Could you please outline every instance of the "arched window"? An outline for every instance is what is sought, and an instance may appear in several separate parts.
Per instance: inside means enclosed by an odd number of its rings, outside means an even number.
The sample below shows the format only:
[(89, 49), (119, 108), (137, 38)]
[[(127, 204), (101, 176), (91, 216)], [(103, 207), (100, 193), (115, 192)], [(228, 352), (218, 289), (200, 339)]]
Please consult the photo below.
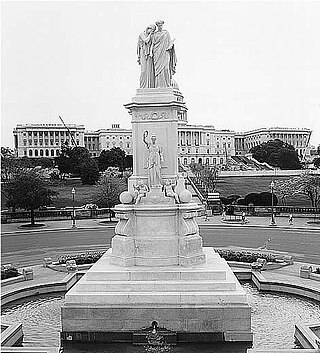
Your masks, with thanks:
[(35, 150), (35, 157), (38, 157), (38, 150)]
[(52, 148), (51, 153), (52, 158), (54, 155), (54, 150)]
[(199, 158), (198, 161), (199, 164), (202, 164), (202, 158)]
[(184, 160), (183, 164), (186, 165), (187, 165), (187, 158), (184, 158)]
[(209, 158), (206, 158), (206, 164), (209, 165)]
[(47, 148), (45, 151), (45, 155), (48, 156), (49, 156), (49, 150)]
[(213, 158), (213, 163), (215, 166), (216, 162), (216, 158)]
[(223, 158), (220, 158), (220, 164), (223, 164)]
[(56, 150), (56, 156), (59, 156), (59, 150)]
[(29, 150), (29, 157), (32, 157), (32, 150)]
[(41, 148), (40, 152), (40, 156), (43, 157), (44, 156), (44, 152)]
[(191, 163), (195, 163), (195, 159), (193, 158), (191, 158)]

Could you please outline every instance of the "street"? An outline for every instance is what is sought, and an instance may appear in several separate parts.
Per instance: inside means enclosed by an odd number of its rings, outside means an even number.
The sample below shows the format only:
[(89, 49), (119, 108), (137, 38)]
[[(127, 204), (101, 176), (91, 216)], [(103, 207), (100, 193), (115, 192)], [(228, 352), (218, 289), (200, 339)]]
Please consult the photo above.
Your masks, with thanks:
[[(16, 267), (22, 267), (34, 265), (42, 263), (43, 257), (51, 257), (55, 260), (60, 255), (97, 250), (104, 250), (110, 247), (111, 240), (114, 235), (114, 226), (109, 226), (90, 229), (63, 230), (31, 232), (15, 233), (2, 236), (2, 264), (10, 263)], [(320, 264), (320, 237), (319, 230), (308, 230), (277, 228), (249, 227), (233, 227), (214, 225), (200, 225), (200, 231), (204, 246), (225, 247), (260, 248), (268, 241), (268, 249), (291, 253), (297, 261), (308, 262), (316, 264)]]

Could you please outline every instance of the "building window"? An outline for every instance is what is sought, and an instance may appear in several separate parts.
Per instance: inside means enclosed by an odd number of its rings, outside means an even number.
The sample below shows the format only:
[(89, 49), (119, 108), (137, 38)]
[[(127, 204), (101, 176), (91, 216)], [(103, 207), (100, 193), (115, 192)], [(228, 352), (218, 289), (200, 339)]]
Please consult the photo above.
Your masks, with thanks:
[(220, 158), (220, 164), (223, 164), (223, 158)]
[(49, 150), (47, 148), (45, 151), (45, 154), (48, 158), (49, 154)]
[(206, 164), (209, 165), (209, 158), (206, 158)]
[(128, 142), (127, 144), (127, 148), (130, 148), (130, 143)]
[(56, 150), (56, 156), (59, 156), (59, 150)]
[(207, 149), (207, 154), (210, 154), (210, 149)]
[(25, 147), (27, 145), (27, 141), (25, 140), (23, 142)]
[(40, 156), (43, 157), (44, 156), (44, 152), (41, 148), (40, 152)]
[(52, 158), (54, 155), (54, 150), (52, 148), (51, 153)]
[[(24, 156), (27, 156), (27, 152), (28, 151), (24, 150)], [(32, 152), (32, 151), (31, 150), (31, 152)]]
[(213, 163), (215, 166), (216, 162), (216, 158), (213, 158)]
[(184, 160), (183, 164), (186, 165), (187, 165), (187, 158), (184, 158)]
[(76, 141), (77, 145), (79, 145), (79, 140)]
[(38, 157), (38, 150), (35, 150), (35, 156)]
[(32, 150), (29, 150), (29, 157), (32, 157)]
[(207, 141), (207, 145), (210, 145), (210, 141), (208, 139)]

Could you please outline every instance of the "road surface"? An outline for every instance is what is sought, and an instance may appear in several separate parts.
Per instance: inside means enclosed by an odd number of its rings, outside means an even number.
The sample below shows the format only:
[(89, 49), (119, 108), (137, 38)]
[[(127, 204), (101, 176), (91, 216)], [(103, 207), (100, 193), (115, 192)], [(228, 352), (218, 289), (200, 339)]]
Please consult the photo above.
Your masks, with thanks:
[[(17, 267), (22, 267), (34, 265), (41, 263), (44, 257), (51, 257), (56, 260), (59, 255), (96, 250), (104, 250), (110, 247), (111, 239), (114, 235), (114, 226), (110, 225), (102, 228), (69, 230), (60, 230), (50, 231), (46, 230), (35, 232), (27, 232), (2, 235), (2, 264), (9, 263)], [(200, 233), (203, 239), (203, 246), (223, 247), (232, 246), (247, 248), (258, 248), (262, 246), (267, 242), (269, 250), (275, 250), (292, 254), (297, 261), (320, 264), (320, 234), (319, 230), (308, 230), (279, 228), (245, 227), (231, 227), (215, 225), (202, 225), (200, 228)]]

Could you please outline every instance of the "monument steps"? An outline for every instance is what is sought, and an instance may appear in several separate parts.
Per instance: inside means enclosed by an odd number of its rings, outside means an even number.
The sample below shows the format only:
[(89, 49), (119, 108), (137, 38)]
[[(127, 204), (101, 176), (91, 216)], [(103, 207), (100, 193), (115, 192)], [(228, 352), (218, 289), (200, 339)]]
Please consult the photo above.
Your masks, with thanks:
[(149, 304), (157, 304), (161, 303), (166, 304), (209, 304), (218, 303), (223, 305), (230, 303), (234, 304), (239, 303), (243, 304), (247, 303), (246, 293), (242, 292), (228, 292), (224, 291), (202, 292), (190, 292), (186, 291), (168, 292), (109, 292), (99, 292), (101, 293), (93, 292), (75, 292), (71, 290), (66, 294), (66, 304), (70, 303), (74, 304), (78, 303), (95, 304), (105, 304), (105, 305), (133, 303)]
[(236, 284), (232, 281), (184, 281), (183, 280), (175, 281), (170, 280), (168, 281), (92, 281), (85, 283), (81, 283), (77, 286), (78, 292), (126, 292), (131, 291), (135, 292), (144, 291), (162, 291), (162, 292), (183, 290), (190, 291), (236, 291)]

